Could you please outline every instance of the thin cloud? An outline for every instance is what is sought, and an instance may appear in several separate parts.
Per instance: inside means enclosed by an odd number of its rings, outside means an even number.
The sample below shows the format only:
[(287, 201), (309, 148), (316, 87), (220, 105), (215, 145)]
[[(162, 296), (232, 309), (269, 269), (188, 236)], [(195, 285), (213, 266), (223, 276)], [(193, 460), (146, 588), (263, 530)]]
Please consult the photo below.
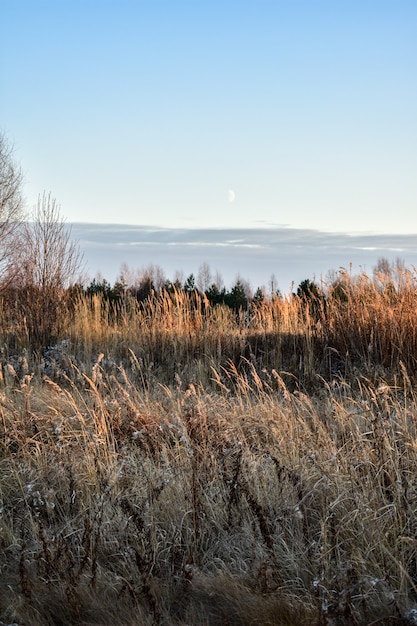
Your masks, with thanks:
[(213, 271), (220, 271), (227, 285), (232, 285), (238, 274), (251, 282), (253, 287), (267, 284), (272, 273), (276, 275), (281, 291), (286, 292), (306, 278), (324, 279), (330, 270), (337, 270), (341, 267), (347, 268), (351, 265), (354, 272), (365, 271), (370, 272), (381, 256), (394, 261), (398, 256), (409, 267), (417, 266), (417, 235), (357, 234), (331, 233), (306, 229), (281, 228), (231, 229), (172, 229), (123, 225), (75, 223), (71, 225), (72, 237), (78, 241), (87, 263), (88, 271), (91, 277), (99, 273), (112, 283), (118, 278), (122, 264), (126, 263), (133, 268), (145, 267), (151, 263), (162, 267), (168, 278), (172, 278), (176, 270), (183, 271), (185, 275), (196, 273), (203, 262), (208, 263)]

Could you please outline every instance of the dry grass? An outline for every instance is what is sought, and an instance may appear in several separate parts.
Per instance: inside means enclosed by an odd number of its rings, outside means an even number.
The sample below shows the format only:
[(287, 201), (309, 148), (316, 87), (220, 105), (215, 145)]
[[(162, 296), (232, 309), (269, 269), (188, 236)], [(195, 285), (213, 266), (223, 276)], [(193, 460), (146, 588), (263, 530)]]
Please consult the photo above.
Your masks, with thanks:
[(313, 310), (298, 298), (261, 303), (248, 319), (181, 294), (114, 311), (98, 299), (79, 301), (65, 336), (69, 343), (46, 356), (21, 353), (12, 363), (4, 357), (0, 412), (0, 621), (35, 625), (122, 624), (326, 626), (330, 625), (416, 624), (417, 538), (417, 400), (413, 375), (415, 306), (412, 283), (401, 284), (390, 299), (376, 281), (349, 281), (344, 299), (330, 294), (322, 310)]

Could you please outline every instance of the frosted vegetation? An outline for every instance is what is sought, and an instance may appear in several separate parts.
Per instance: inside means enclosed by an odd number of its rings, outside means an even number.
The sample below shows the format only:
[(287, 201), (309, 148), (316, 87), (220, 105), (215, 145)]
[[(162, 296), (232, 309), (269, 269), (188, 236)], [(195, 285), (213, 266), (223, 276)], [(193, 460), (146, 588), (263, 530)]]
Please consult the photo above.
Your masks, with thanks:
[(0, 622), (37, 625), (252, 625), (297, 626), (417, 624), (417, 398), (416, 394), (417, 316), (417, 272), (381, 259), (371, 276), (341, 270), (320, 286), (307, 278), (293, 293), (282, 297), (273, 286), (252, 293), (242, 279), (228, 292), (204, 263), (195, 277), (166, 279), (157, 268), (123, 270), (119, 281), (111, 287), (103, 278), (85, 283), (79, 280), (81, 261), (62, 226), (56, 202), (43, 195), (29, 227), (21, 223), (13, 236), (25, 237), (17, 259), (7, 255), (0, 299)]

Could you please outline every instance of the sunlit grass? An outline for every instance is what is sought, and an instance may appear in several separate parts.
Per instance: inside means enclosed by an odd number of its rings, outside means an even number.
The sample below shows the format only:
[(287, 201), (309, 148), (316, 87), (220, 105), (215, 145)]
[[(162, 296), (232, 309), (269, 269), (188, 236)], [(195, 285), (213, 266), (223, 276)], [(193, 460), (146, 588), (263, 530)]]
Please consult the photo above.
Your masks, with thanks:
[(313, 308), (299, 297), (262, 302), (247, 316), (182, 293), (151, 298), (142, 306), (129, 301), (117, 310), (99, 298), (78, 300), (55, 350), (46, 354), (27, 351), (12, 355), (4, 345), (0, 402), (0, 621), (24, 624), (243, 624), (300, 625), (414, 623), (417, 571), (417, 402), (414, 378), (416, 296), (411, 276), (391, 292), (364, 276), (343, 282), (343, 293), (327, 294), (326, 304)]

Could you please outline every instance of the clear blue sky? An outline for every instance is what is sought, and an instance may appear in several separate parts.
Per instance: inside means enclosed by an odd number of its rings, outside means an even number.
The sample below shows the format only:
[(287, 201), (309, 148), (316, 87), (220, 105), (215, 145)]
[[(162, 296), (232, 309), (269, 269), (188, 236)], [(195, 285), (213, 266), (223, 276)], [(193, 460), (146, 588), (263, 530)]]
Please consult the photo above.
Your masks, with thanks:
[(293, 0), (289, 1), (185, 0), (0, 0), (1, 41), (0, 128), (15, 145), (16, 155), (24, 170), (26, 199), (31, 206), (45, 189), (57, 199), (68, 221), (149, 224), (164, 226), (266, 226), (270, 224), (340, 231), (417, 232), (417, 0)]

